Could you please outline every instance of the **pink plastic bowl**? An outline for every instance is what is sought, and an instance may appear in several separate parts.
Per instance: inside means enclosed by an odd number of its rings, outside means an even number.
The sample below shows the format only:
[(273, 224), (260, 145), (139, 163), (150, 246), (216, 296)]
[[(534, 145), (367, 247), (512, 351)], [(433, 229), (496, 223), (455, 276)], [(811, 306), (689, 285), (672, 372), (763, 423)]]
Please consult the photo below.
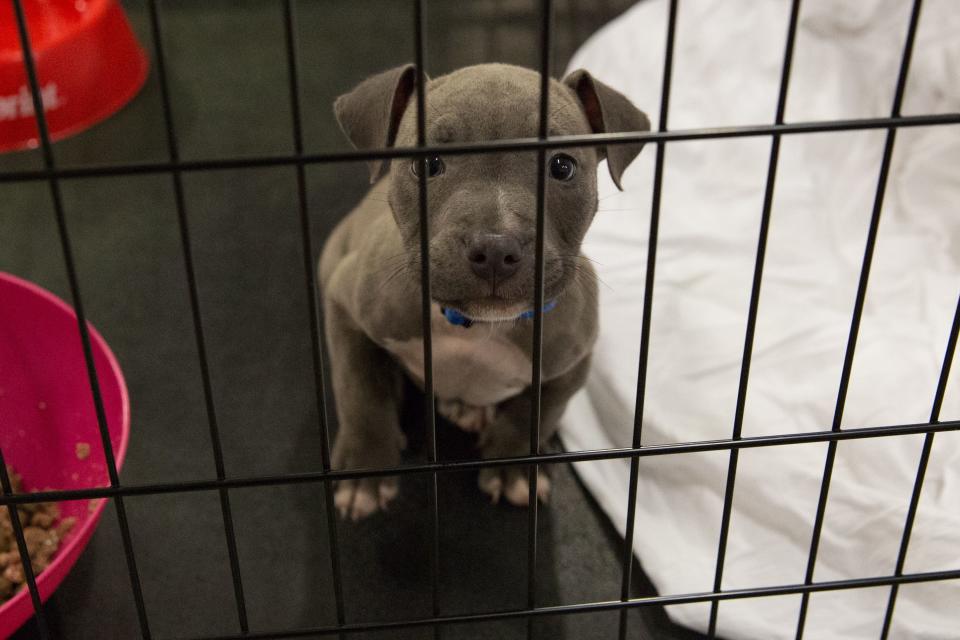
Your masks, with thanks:
[[(109, 481), (75, 315), (70, 306), (49, 292), (19, 278), (0, 272), (0, 445), (6, 460), (22, 477), (24, 490), (67, 489), (107, 486)], [(129, 403), (125, 382), (118, 363), (101, 336), (91, 326), (90, 336), (111, 439), (118, 467), (123, 463), (129, 436)], [(60, 584), (75, 563), (93, 533), (105, 505), (103, 499), (60, 502), (61, 517), (75, 516), (76, 522), (48, 568), (36, 579), (44, 602)], [(34, 614), (28, 591), (24, 589), (0, 607), (0, 637), (7, 638)], [(89, 456), (83, 456), (84, 445), (89, 445)]]

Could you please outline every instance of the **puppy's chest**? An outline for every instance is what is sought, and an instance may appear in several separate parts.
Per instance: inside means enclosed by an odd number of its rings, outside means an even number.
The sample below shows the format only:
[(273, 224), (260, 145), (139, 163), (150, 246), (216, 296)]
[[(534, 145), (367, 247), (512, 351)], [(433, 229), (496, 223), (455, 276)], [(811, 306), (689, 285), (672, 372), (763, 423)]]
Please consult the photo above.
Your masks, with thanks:
[[(485, 406), (498, 403), (522, 392), (531, 383), (531, 361), (522, 349), (509, 340), (504, 330), (493, 324), (477, 323), (467, 329), (449, 323), (441, 314), (439, 306), (433, 304), (431, 322), (432, 329), (433, 373), (435, 393), (439, 399), (460, 400), (473, 406)], [(402, 365), (413, 378), (422, 385), (424, 378), (423, 338), (414, 338), (402, 341), (386, 339), (383, 345)]]

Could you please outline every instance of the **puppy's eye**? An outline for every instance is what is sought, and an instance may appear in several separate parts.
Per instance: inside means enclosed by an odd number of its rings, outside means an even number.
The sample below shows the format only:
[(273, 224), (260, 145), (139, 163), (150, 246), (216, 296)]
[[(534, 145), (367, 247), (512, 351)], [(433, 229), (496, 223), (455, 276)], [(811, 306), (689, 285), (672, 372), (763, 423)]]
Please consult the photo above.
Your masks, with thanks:
[(575, 176), (577, 164), (576, 160), (567, 154), (559, 153), (551, 157), (549, 164), (549, 169), (551, 177), (560, 181), (569, 181)]
[[(428, 177), (435, 177), (444, 174), (445, 166), (442, 160), (439, 156), (433, 156), (428, 158), (427, 159), (427, 173)], [(414, 159), (411, 164), (411, 169), (414, 175), (419, 176), (420, 159)]]

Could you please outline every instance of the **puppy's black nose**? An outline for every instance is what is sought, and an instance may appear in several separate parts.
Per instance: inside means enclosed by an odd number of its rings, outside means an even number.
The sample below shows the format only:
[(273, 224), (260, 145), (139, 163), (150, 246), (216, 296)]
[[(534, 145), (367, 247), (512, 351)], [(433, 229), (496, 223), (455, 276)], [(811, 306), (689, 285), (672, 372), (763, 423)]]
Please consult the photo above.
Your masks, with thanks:
[(502, 281), (513, 275), (519, 267), (522, 257), (522, 249), (518, 240), (513, 235), (493, 234), (478, 234), (469, 241), (467, 247), (467, 257), (475, 274), (486, 280), (493, 281)]

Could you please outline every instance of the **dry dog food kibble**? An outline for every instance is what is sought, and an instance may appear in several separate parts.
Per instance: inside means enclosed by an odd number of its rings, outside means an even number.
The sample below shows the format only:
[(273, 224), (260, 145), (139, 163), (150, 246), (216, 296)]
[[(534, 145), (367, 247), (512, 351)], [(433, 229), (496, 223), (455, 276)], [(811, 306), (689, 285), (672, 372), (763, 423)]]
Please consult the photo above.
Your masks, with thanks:
[[(75, 525), (75, 518), (71, 517), (60, 519), (59, 508), (56, 503), (38, 503), (19, 505), (17, 509), (30, 559), (35, 575), (39, 574), (49, 565), (63, 538)], [(7, 600), (25, 585), (25, 576), (8, 508), (0, 508), (0, 602)], [(7, 470), (14, 492), (19, 492), (21, 487), (21, 479), (8, 465)]]

